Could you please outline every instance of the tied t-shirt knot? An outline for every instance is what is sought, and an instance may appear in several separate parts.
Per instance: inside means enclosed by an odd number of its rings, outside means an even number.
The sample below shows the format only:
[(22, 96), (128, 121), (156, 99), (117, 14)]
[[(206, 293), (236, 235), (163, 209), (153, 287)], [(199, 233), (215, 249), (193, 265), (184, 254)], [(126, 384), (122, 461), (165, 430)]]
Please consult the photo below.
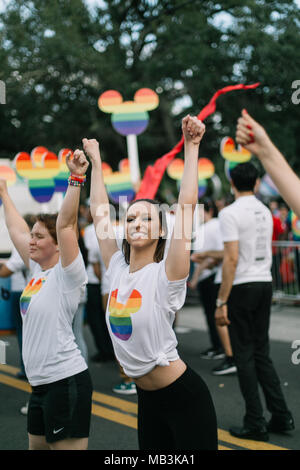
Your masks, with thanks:
[(155, 363), (158, 366), (169, 366), (169, 362), (165, 353), (161, 352), (158, 355), (158, 356)]

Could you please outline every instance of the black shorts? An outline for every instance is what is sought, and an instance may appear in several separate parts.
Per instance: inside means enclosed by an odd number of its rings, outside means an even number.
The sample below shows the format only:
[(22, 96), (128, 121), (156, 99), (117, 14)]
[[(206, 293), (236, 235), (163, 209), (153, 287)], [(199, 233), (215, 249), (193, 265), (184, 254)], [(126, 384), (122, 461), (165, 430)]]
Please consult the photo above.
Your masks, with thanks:
[(27, 427), (28, 433), (35, 435), (44, 436), (49, 443), (69, 438), (85, 438), (89, 436), (92, 396), (92, 383), (88, 369), (78, 374), (49, 384), (32, 387), (32, 393), (29, 402), (27, 420)]

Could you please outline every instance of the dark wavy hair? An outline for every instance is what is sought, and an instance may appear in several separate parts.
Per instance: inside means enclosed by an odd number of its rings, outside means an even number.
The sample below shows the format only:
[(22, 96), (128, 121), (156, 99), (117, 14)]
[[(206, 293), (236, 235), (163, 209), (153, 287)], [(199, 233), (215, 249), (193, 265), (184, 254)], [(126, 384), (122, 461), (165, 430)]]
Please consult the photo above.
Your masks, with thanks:
[[(127, 211), (133, 205), (138, 202), (147, 202), (154, 205), (157, 208), (159, 217), (160, 228), (164, 233), (164, 235), (159, 237), (156, 249), (154, 255), (154, 262), (158, 263), (163, 260), (167, 236), (167, 229), (166, 214), (159, 201), (151, 199), (143, 198), (145, 199), (140, 199), (132, 201), (128, 206)], [(126, 262), (129, 266), (130, 262), (130, 245), (124, 237), (122, 245), (122, 249)]]

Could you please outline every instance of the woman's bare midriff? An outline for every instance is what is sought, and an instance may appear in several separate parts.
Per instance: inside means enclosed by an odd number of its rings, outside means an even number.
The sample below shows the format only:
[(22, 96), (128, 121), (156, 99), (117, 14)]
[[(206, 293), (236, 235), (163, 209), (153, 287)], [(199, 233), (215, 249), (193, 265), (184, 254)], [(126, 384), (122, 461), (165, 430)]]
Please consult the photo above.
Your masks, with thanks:
[(133, 379), (137, 386), (142, 389), (148, 391), (152, 391), (160, 389), (166, 387), (177, 380), (185, 371), (187, 367), (185, 363), (181, 359), (177, 359), (179, 360), (172, 361), (169, 366), (157, 366), (151, 371), (147, 374), (141, 377)]

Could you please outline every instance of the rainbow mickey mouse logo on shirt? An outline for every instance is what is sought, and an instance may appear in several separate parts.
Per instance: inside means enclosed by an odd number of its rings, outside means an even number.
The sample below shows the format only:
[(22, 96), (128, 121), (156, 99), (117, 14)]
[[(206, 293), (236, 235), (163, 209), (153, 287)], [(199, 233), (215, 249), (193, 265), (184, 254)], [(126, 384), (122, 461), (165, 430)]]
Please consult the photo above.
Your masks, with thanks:
[(115, 289), (111, 294), (109, 304), (109, 318), (111, 329), (114, 335), (121, 340), (126, 341), (131, 337), (132, 332), (132, 328), (131, 315), (139, 311), (141, 307), (142, 303), (142, 297), (139, 291), (138, 292), (135, 288), (131, 293), (125, 304), (123, 304), (117, 300), (118, 294), (118, 289)]
[(20, 299), (20, 306), (21, 312), (24, 316), (26, 314), (33, 295), (34, 296), (39, 292), (43, 285), (46, 280), (46, 277), (42, 277), (44, 278), (39, 278), (35, 283), (35, 278), (32, 278), (23, 291), (21, 296)]

